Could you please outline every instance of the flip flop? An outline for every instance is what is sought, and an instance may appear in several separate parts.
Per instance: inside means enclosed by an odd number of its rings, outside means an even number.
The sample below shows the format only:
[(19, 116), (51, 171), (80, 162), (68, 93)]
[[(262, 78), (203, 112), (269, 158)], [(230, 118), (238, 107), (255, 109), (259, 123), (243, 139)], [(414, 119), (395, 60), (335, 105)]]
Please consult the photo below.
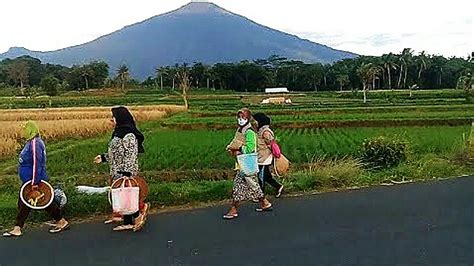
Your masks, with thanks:
[(237, 212), (236, 214), (229, 214), (223, 215), (223, 219), (230, 220), (231, 220), (238, 217), (238, 216)]
[(143, 227), (145, 223), (145, 219), (144, 221), (145, 218), (143, 218), (140, 222), (136, 222), (133, 228), (133, 231), (136, 232), (140, 231)]
[(104, 220), (104, 224), (119, 223), (123, 221), (123, 218), (119, 217), (114, 217), (112, 218), (105, 221)]
[(283, 192), (284, 187), (282, 184), (278, 191), (275, 197), (277, 198), (281, 197), (282, 192)]
[(51, 227), (55, 227), (58, 225), (53, 221), (47, 221), (49, 222), (45, 222), (44, 224)]
[(145, 207), (143, 211), (143, 214), (145, 219), (145, 221), (147, 217), (150, 209), (151, 207), (151, 203), (145, 203)]
[(10, 232), (5, 232), (4, 234), (3, 232), (3, 237), (8, 237), (6, 238), (13, 237), (18, 237), (22, 236), (22, 233), (18, 234), (20, 235), (13, 234)]
[(65, 225), (61, 227), (57, 226), (54, 228), (49, 230), (49, 232), (53, 234), (61, 232), (69, 228), (69, 224), (70, 226), (69, 222), (65, 222), (67, 223)]
[(140, 231), (143, 227), (146, 221), (146, 217), (142, 217), (140, 221), (137, 222), (137, 219), (135, 219), (135, 224), (133, 228), (133, 231), (136, 232)]
[(257, 208), (256, 211), (259, 212), (265, 212), (272, 211), (273, 209), (273, 207), (271, 203), (270, 205), (264, 208)]
[(114, 226), (113, 231), (118, 231), (133, 230), (134, 228), (134, 226), (132, 225), (121, 225), (116, 227), (115, 228)]
[(134, 232), (140, 231), (143, 227), (145, 224), (147, 220), (148, 213), (150, 209), (151, 204), (150, 203), (146, 203), (146, 208), (145, 206), (144, 210), (142, 214), (139, 214), (143, 217), (142, 218), (138, 223), (135, 223), (135, 225), (133, 229)]

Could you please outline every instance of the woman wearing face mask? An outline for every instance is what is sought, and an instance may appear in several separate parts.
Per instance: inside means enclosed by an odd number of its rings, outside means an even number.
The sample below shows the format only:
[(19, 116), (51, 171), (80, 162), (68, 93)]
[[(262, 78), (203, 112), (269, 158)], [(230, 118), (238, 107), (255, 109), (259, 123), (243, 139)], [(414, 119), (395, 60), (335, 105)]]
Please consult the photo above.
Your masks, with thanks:
[(263, 113), (258, 113), (254, 115), (254, 119), (257, 121), (258, 127), (258, 144), (257, 142), (258, 148), (259, 178), (258, 177), (259, 184), (263, 192), (265, 193), (265, 183), (268, 183), (274, 187), (277, 192), (276, 197), (280, 197), (283, 190), (283, 186), (274, 179), (270, 170), (270, 166), (273, 162), (273, 156), (272, 151), (270, 147), (271, 142), (274, 141), (274, 134), (270, 127), (271, 119)]
[[(116, 180), (123, 177), (133, 177), (138, 175), (138, 154), (144, 152), (143, 144), (144, 136), (137, 128), (133, 117), (127, 108), (123, 107), (112, 108), (112, 122), (115, 127), (108, 148), (108, 153), (96, 156), (95, 163), (105, 162), (109, 164), (111, 180)], [(140, 211), (131, 215), (123, 215), (123, 225), (118, 226), (113, 229), (114, 231), (133, 230), (139, 230), (143, 224), (150, 206), (148, 203), (140, 202)], [(122, 220), (120, 216), (115, 215), (113, 218), (104, 223), (118, 222)]]
[[(238, 208), (241, 201), (258, 200), (261, 206), (255, 210), (260, 212), (272, 210), (272, 204), (265, 198), (263, 193), (256, 180), (256, 176), (249, 177), (244, 175), (242, 171), (238, 171), (234, 179), (233, 191), (232, 195), (233, 199), (232, 205), (227, 214), (222, 217), (225, 219), (233, 219), (238, 217)], [(255, 152), (257, 148), (257, 136), (250, 122), (252, 118), (250, 110), (245, 108), (238, 111), (237, 115), (238, 129), (233, 141), (227, 146), (227, 150), (234, 156), (242, 154), (247, 154)]]
[[(38, 125), (32, 121), (28, 121), (23, 128), (23, 136), (27, 141), (20, 154), (18, 171), (22, 184), (32, 181), (33, 188), (37, 189), (42, 180), (48, 180), (48, 176), (46, 170), (46, 152), (45, 145), (41, 137)], [(9, 232), (3, 234), (4, 237), (17, 237), (22, 235), (22, 229), (31, 210), (21, 199), (18, 199), (18, 212), (14, 229)], [(52, 233), (57, 233), (66, 229), (70, 224), (62, 216), (60, 208), (57, 203), (53, 201), (45, 210), (56, 222), (55, 227), (49, 231)]]

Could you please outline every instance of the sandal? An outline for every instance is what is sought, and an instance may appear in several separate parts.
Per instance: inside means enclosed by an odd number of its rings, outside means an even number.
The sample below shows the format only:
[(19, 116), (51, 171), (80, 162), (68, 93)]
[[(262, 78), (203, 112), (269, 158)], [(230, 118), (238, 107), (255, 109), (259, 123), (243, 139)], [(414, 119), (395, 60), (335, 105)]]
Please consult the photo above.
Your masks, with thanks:
[(238, 213), (234, 213), (236, 214), (229, 214), (223, 215), (223, 219), (230, 220), (231, 220), (238, 217)]
[(283, 192), (284, 187), (282, 184), (278, 191), (275, 197), (277, 198), (281, 197), (282, 192)]
[(44, 222), (44, 226), (45, 225), (52, 227), (56, 227), (57, 226), (57, 222), (55, 220), (51, 220), (51, 221)]
[(49, 230), (49, 232), (55, 234), (53, 233), (58, 233), (65, 230), (69, 228), (69, 222), (66, 222), (63, 226), (59, 226), (57, 225), (52, 229)]
[(104, 220), (104, 224), (119, 223), (123, 221), (123, 218), (119, 217), (114, 217), (112, 218), (105, 221)]
[(133, 229), (134, 232), (140, 231), (143, 227), (145, 223), (146, 218), (145, 218), (143, 214), (141, 214), (135, 219), (135, 223)]
[(273, 208), (272, 204), (268, 204), (270, 205), (267, 205), (267, 207), (261, 208), (257, 208), (256, 210), (257, 212), (261, 212), (272, 211), (273, 209)]
[(147, 203), (146, 203), (142, 213), (135, 219), (135, 224), (133, 230), (135, 232), (139, 231), (142, 229), (146, 222), (148, 214), (151, 204)]
[(142, 211), (140, 212), (144, 215), (145, 221), (148, 215), (148, 213), (151, 207), (151, 203), (145, 203), (145, 205)]
[(5, 232), (4, 234), (3, 232), (3, 237), (18, 237), (22, 236), (22, 233), (18, 234), (14, 234), (11, 232)]
[(113, 228), (113, 231), (119, 231), (132, 230), (134, 229), (134, 225), (119, 225), (121, 226), (117, 226)]

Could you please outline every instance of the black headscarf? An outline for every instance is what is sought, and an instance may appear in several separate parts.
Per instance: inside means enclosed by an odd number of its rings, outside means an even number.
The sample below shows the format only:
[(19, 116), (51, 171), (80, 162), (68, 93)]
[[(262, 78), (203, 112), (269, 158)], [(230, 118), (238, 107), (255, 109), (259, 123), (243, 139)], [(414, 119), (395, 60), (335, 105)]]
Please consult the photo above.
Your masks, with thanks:
[(115, 117), (116, 124), (115, 128), (113, 132), (112, 137), (124, 138), (128, 133), (133, 133), (137, 139), (138, 143), (138, 153), (144, 153), (143, 140), (144, 142), (144, 136), (137, 128), (133, 117), (127, 108), (121, 106), (112, 108), (112, 112), (114, 119)]
[(253, 115), (253, 118), (257, 121), (258, 125), (258, 129), (262, 128), (264, 126), (269, 126), (271, 123), (271, 118), (266, 115), (263, 113), (257, 113)]

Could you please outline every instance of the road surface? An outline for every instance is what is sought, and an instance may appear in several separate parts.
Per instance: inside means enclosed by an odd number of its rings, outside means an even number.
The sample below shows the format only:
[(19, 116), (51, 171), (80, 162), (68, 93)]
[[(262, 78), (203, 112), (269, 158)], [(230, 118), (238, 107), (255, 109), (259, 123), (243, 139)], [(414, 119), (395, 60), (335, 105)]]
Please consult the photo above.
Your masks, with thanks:
[(411, 265), (474, 265), (474, 177), (465, 177), (445, 181), (399, 185), (281, 199), (274, 201), (275, 211), (267, 213), (255, 213), (253, 204), (247, 204), (241, 209), (239, 218), (231, 221), (222, 220), (221, 215), (226, 212), (227, 206), (220, 206), (195, 210), (152, 215), (143, 231), (139, 233), (125, 232), (112, 232), (112, 226), (103, 225), (99, 222), (73, 225), (69, 230), (59, 235), (49, 235), (45, 228), (30, 230), (20, 239), (0, 239), (0, 266), (21, 265), (223, 265)]

